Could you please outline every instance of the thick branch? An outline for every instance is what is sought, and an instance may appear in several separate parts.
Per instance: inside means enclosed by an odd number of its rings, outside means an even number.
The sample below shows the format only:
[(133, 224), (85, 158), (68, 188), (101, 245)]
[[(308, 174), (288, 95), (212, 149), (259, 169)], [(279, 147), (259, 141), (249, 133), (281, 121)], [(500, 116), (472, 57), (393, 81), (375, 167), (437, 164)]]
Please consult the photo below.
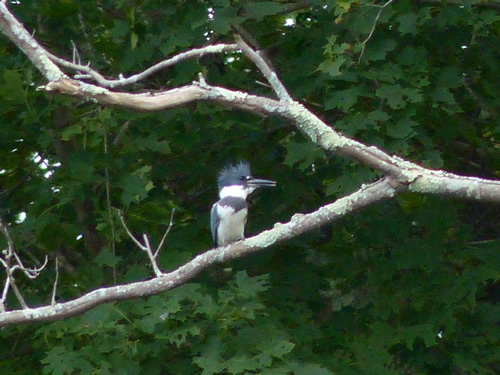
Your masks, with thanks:
[(24, 52), (33, 63), (42, 73), (46, 77), (48, 81), (56, 81), (66, 76), (63, 72), (49, 59), (47, 53), (27, 31), (21, 23), (11, 14), (6, 5), (5, 0), (0, 3), (0, 28), (5, 35), (20, 49)]
[(103, 303), (123, 300), (154, 295), (173, 289), (187, 282), (209, 266), (216, 263), (220, 263), (262, 250), (276, 243), (298, 236), (319, 226), (333, 222), (344, 216), (380, 201), (390, 198), (405, 187), (388, 178), (384, 178), (368, 186), (364, 186), (356, 192), (335, 202), (322, 207), (316, 211), (309, 214), (295, 214), (287, 224), (276, 223), (274, 228), (263, 232), (256, 236), (227, 246), (210, 250), (197, 256), (189, 262), (175, 270), (150, 280), (105, 288), (98, 289), (71, 301), (37, 308), (4, 312), (0, 312), (0, 326), (4, 326), (16, 324), (59, 320), (81, 314)]
[(87, 97), (101, 104), (118, 106), (135, 110), (154, 111), (177, 107), (195, 101), (210, 101), (259, 114), (280, 116), (289, 120), (310, 139), (325, 150), (330, 151), (361, 162), (388, 175), (395, 177), (398, 181), (409, 186), (410, 190), (417, 192), (451, 196), (462, 198), (500, 202), (500, 181), (482, 179), (457, 175), (424, 168), (398, 157), (392, 156), (373, 146), (367, 146), (357, 141), (341, 135), (298, 102), (292, 100), (280, 101), (218, 87), (195, 83), (191, 85), (156, 93), (136, 94), (117, 92), (82, 83), (67, 78), (56, 82), (50, 82), (43, 90), (81, 97)]
[[(4, 31), (27, 55), (46, 76), (50, 84), (41, 89), (79, 97), (94, 101), (100, 104), (145, 111), (154, 111), (181, 106), (190, 102), (201, 100), (212, 101), (233, 107), (261, 114), (281, 116), (292, 121), (295, 125), (299, 129), (314, 142), (324, 149), (354, 159), (394, 177), (400, 182), (408, 185), (412, 191), (430, 193), (500, 202), (500, 185), (498, 181), (485, 180), (459, 176), (442, 172), (425, 169), (417, 165), (389, 155), (375, 147), (366, 145), (341, 135), (297, 102), (290, 100), (277, 101), (244, 93), (206, 85), (195, 84), (158, 93), (137, 94), (114, 92), (104, 88), (59, 76), (59, 80), (55, 81), (49, 71), (40, 61), (46, 60), (47, 54), (8, 11), (3, 1), (0, 5), (0, 26)], [(275, 74), (252, 48), (240, 41), (245, 52), (270, 80), (274, 82), (273, 87), (281, 98), (287, 98), (286, 91), (281, 93), (280, 83)], [(30, 49), (24, 47), (25, 40), (29, 40)]]
[(284, 86), (278, 78), (276, 74), (266, 62), (259, 52), (255, 51), (238, 35), (236, 38), (238, 44), (245, 55), (257, 66), (271, 86), (276, 94), (280, 100), (290, 100), (290, 96)]

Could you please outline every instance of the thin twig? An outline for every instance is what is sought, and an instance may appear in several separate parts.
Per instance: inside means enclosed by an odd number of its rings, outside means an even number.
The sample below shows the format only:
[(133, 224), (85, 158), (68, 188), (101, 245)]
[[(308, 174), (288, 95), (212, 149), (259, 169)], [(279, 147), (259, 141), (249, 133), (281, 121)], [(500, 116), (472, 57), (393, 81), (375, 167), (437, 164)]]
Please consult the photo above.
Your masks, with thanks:
[(154, 254), (154, 258), (156, 259), (160, 251), (163, 246), (168, 235), (170, 231), (173, 226), (173, 217), (175, 212), (175, 208), (172, 208), (169, 225), (168, 226), (159, 244), (155, 253)]
[(198, 81), (195, 83), (199, 84), (200, 87), (205, 88), (209, 87), (202, 72), (198, 72)]
[(121, 139), (123, 135), (128, 128), (130, 124), (130, 121), (126, 121), (120, 129), (117, 135), (113, 141), (112, 144), (113, 147), (116, 147), (121, 141)]
[(81, 61), (79, 53), (77, 48), (76, 45), (72, 39), (71, 42), (73, 49), (73, 54), (72, 59), (73, 63), (77, 65), (81, 65)]
[(372, 28), (369, 34), (366, 39), (362, 42), (362, 49), (358, 58), (357, 64), (359, 64), (364, 53), (366, 45), (373, 35), (374, 32), (379, 19), (382, 13), (383, 9), (393, 2), (393, 0), (388, 0), (384, 5), (380, 6), (378, 6), (379, 10), (377, 14), (373, 23)]
[(146, 248), (146, 252), (149, 258), (156, 276), (159, 277), (163, 275), (163, 273), (159, 268), (156, 260), (152, 250), (149, 238), (147, 234), (143, 234), (144, 244), (145, 242)]
[(117, 209), (121, 222), (125, 230), (128, 235), (139, 248), (144, 251), (147, 251), (146, 247), (139, 242), (134, 236), (128, 228), (125, 222), (123, 215), (121, 211)]
[[(44, 263), (41, 266), (37, 267), (30, 268), (26, 268), (21, 264), (19, 267), (23, 272), (29, 279), (34, 279), (38, 277), (41, 271), (45, 268), (48, 263), (48, 257), (46, 254)], [(16, 253), (16, 258), (18, 258)]]
[(261, 52), (254, 51), (239, 35), (236, 35), (236, 40), (238, 45), (246, 56), (254, 63), (264, 76), (271, 86), (276, 94), (280, 101), (287, 101), (292, 100), (286, 89), (279, 79), (277, 75), (266, 62), (264, 58), (261, 56)]
[(0, 312), (5, 312), (5, 303), (10, 285), (10, 279), (7, 275), (5, 282), (3, 291), (2, 296), (0, 300)]
[(0, 218), (0, 230), (6, 238), (8, 247), (5, 256), (6, 254), (6, 260), (9, 266), (9, 261), (11, 256), (15, 253), (14, 245), (7, 228), (3, 223), (3, 222)]
[[(111, 246), (113, 255), (116, 255), (115, 238), (116, 238), (114, 221), (112, 212), (110, 192), (110, 185), (109, 170), (106, 166), (104, 170), (105, 174), (105, 180), (106, 200), (108, 215), (109, 220), (111, 229)], [(104, 154), (107, 155), (108, 153), (108, 148), (107, 131), (104, 134)], [(117, 277), (116, 266), (114, 263), (113, 267), (113, 280), (116, 285)]]
[(18, 300), (23, 310), (24, 309), (28, 309), (28, 306), (24, 298), (21, 293), (16, 284), (13, 276), (11, 272), (9, 271), (8, 270), (10, 281), (10, 282), (12, 289)]
[(58, 279), (59, 275), (58, 266), (58, 259), (56, 256), (55, 261), (55, 268), (56, 274), (54, 283), (53, 288), (51, 301), (51, 305), (54, 306), (56, 303), (56, 294)]

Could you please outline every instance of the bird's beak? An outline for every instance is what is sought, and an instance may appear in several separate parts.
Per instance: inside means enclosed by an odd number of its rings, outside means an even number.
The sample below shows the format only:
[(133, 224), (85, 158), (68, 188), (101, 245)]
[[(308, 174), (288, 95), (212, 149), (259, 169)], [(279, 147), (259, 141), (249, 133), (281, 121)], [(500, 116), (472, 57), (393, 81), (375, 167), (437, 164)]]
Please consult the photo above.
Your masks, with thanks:
[(275, 181), (263, 179), (252, 178), (246, 182), (251, 187), (272, 187), (276, 186), (276, 182)]

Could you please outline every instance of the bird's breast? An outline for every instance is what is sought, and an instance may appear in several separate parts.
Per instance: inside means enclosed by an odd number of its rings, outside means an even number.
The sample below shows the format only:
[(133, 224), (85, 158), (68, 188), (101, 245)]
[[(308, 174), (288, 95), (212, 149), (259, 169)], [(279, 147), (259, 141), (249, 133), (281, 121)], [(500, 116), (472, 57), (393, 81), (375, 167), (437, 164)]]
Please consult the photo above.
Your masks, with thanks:
[(246, 222), (248, 210), (247, 210), (246, 206), (237, 210), (232, 206), (220, 204), (217, 205), (217, 212), (219, 219), (219, 224), (217, 230), (218, 243), (220, 247), (239, 240), (244, 239), (244, 230)]

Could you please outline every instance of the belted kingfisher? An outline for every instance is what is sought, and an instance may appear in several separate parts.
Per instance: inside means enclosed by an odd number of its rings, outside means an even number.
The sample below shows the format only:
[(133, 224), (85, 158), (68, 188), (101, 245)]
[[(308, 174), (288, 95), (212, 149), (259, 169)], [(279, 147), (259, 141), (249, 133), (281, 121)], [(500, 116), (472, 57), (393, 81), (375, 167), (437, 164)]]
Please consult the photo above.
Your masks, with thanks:
[(211, 229), (215, 247), (222, 246), (235, 242), (244, 238), (244, 231), (247, 220), (248, 209), (246, 199), (256, 188), (263, 186), (267, 186), (271, 187), (276, 186), (276, 181), (255, 178), (251, 176), (250, 167), (247, 162), (240, 162), (236, 164), (231, 164), (220, 171), (217, 179), (220, 199), (212, 206), (211, 213)]

